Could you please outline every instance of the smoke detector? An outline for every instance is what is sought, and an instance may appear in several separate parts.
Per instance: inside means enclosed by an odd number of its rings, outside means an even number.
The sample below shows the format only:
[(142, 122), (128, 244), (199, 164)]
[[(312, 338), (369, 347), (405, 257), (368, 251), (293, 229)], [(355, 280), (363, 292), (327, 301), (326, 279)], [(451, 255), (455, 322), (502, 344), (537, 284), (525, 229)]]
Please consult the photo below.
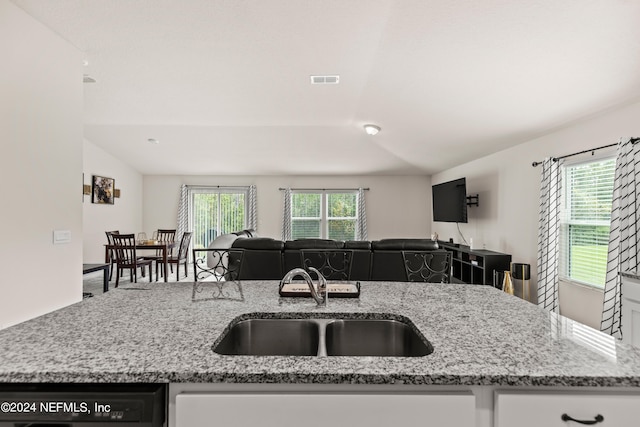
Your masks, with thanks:
[(339, 75), (311, 75), (310, 78), (311, 84), (315, 85), (320, 84), (338, 84), (339, 82)]

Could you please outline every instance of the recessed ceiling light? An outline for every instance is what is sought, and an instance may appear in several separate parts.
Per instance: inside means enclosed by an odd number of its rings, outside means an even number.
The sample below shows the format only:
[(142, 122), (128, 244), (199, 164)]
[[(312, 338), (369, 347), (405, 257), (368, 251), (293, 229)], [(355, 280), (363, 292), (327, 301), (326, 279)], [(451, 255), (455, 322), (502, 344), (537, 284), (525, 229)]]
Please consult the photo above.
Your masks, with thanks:
[(339, 82), (339, 75), (312, 75), (311, 77), (310, 75), (310, 80), (311, 84), (315, 85), (318, 84), (338, 84)]
[(159, 141), (157, 139), (153, 138), (148, 138), (147, 142), (154, 144), (159, 144)]
[(371, 124), (368, 124), (364, 125), (365, 132), (369, 135), (376, 135), (381, 129), (379, 126)]

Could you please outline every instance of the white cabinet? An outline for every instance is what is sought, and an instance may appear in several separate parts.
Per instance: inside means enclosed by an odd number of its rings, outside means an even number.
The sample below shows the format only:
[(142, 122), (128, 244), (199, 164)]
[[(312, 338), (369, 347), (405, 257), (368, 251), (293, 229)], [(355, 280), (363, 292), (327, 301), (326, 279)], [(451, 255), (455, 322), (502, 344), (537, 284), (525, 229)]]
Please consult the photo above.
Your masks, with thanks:
[(495, 398), (494, 427), (566, 427), (584, 425), (577, 422), (562, 419), (564, 414), (577, 420), (590, 422), (599, 427), (637, 427), (640, 423), (640, 395), (628, 393), (582, 393), (532, 392), (528, 391), (516, 392), (508, 392), (496, 391)]
[(599, 414), (603, 420), (595, 423), (595, 427), (640, 427), (640, 393), (637, 388), (561, 387), (544, 387), (454, 386), (287, 384), (204, 384), (171, 384), (169, 396), (169, 414), (168, 427), (217, 426), (250, 427), (406, 427), (418, 426), (459, 427), (578, 427), (581, 423), (562, 419), (563, 414), (580, 421), (595, 422)]
[(175, 402), (175, 427), (188, 427), (209, 425), (245, 427), (312, 427), (343, 426), (354, 427), (425, 426), (429, 425), (446, 427), (475, 426), (475, 397), (471, 392), (431, 393), (320, 393), (307, 391), (298, 393), (262, 393), (248, 392), (244, 393), (206, 392), (177, 394)]
[(623, 276), (622, 289), (621, 316), (623, 341), (631, 344), (640, 348), (640, 282), (636, 279)]

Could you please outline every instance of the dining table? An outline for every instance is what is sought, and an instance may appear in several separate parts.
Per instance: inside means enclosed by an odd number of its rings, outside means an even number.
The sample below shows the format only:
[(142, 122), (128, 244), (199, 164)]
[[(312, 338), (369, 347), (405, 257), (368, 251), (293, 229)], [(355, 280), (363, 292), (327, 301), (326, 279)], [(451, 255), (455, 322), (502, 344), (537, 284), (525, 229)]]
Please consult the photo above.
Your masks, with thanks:
[[(163, 266), (164, 282), (168, 282), (168, 259), (169, 253), (175, 246), (175, 242), (169, 241), (138, 241), (135, 245), (135, 250), (159, 250), (161, 253)], [(115, 249), (117, 245), (109, 244), (105, 244), (105, 263), (111, 263), (111, 251)], [(129, 248), (129, 245), (124, 247)]]

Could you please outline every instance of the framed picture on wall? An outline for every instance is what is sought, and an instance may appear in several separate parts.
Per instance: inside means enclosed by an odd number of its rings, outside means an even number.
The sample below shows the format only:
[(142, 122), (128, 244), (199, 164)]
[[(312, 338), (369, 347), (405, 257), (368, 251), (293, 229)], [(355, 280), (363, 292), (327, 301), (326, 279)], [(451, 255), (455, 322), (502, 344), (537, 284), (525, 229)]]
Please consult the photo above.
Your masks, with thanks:
[(114, 196), (115, 182), (113, 178), (109, 178), (95, 175), (93, 175), (92, 186), (92, 203), (101, 204), (114, 204)]

